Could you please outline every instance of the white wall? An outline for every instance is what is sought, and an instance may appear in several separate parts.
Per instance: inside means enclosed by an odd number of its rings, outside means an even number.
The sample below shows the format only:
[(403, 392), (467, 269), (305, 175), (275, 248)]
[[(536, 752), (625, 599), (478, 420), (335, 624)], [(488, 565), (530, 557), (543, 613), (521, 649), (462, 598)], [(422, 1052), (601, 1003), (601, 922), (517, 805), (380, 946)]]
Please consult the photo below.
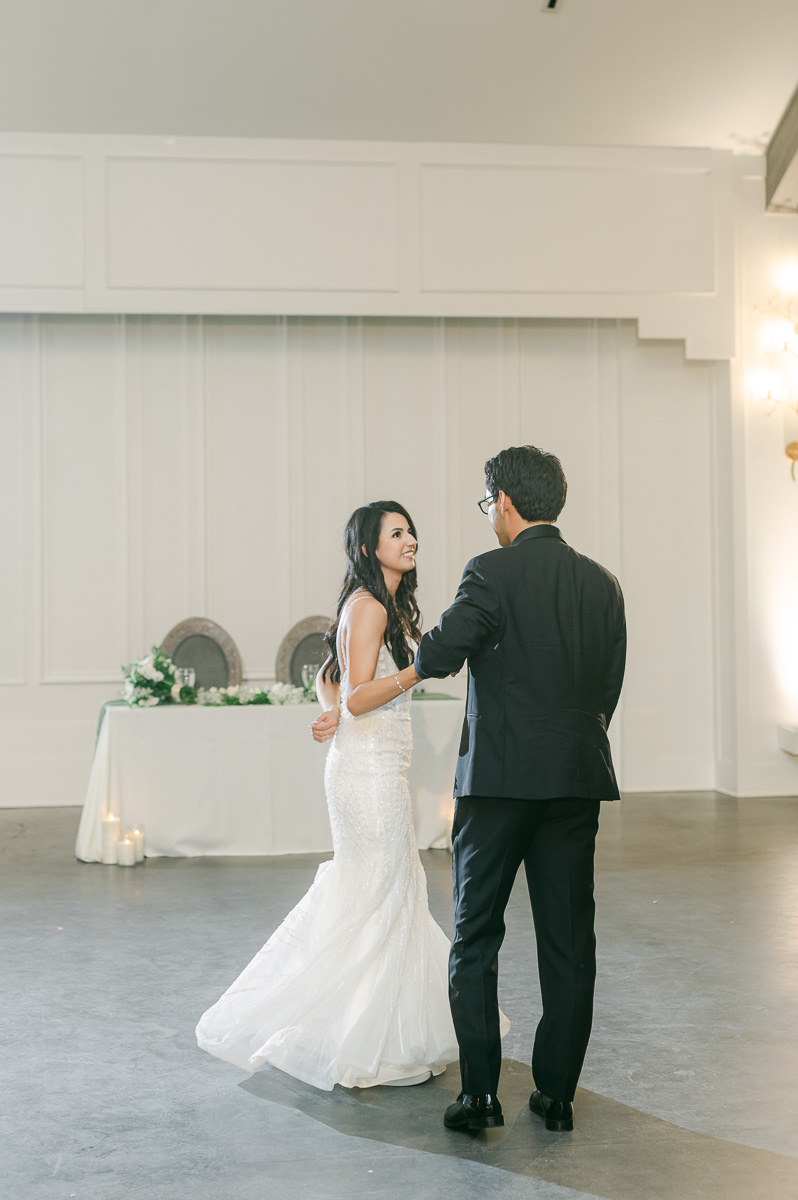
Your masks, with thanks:
[(357, 503), (392, 493), (414, 512), (422, 534), (422, 604), (429, 624), (451, 597), (465, 559), (492, 542), (477, 508), (484, 459), (503, 445), (529, 440), (560, 452), (571, 481), (562, 527), (568, 539), (618, 573), (629, 600), (630, 662), (622, 709), (613, 732), (622, 783), (629, 791), (715, 787), (737, 795), (798, 794), (798, 763), (777, 749), (777, 725), (798, 722), (798, 485), (791, 481), (783, 443), (798, 439), (798, 417), (784, 409), (771, 416), (750, 397), (749, 372), (758, 363), (757, 329), (778, 262), (798, 255), (798, 218), (764, 215), (762, 162), (706, 151), (282, 142), (0, 134), (0, 472), (0, 550), (5, 572), (0, 605), (0, 805), (81, 802), (97, 708), (117, 687), (121, 667), (187, 615), (211, 615), (237, 638), (250, 679), (269, 679), (280, 638), (296, 619), (332, 608), (341, 569), (340, 529)]
[(401, 316), (636, 318), (643, 336), (685, 340), (688, 358), (729, 358), (734, 351), (733, 160), (728, 151), (628, 148), (88, 136), (0, 133), (0, 312), (61, 312)]
[(630, 669), (614, 736), (623, 786), (633, 790), (711, 787), (714, 780), (712, 424), (716, 367), (685, 361), (681, 343), (640, 343), (630, 322), (0, 316), (0, 500), (6, 585), (0, 595), (0, 804), (7, 806), (81, 803), (99, 704), (118, 693), (120, 664), (140, 655), (186, 615), (208, 615), (226, 627), (239, 644), (248, 678), (269, 679), (281, 636), (300, 617), (332, 611), (342, 571), (341, 532), (351, 509), (370, 498), (395, 498), (405, 503), (419, 524), (421, 601), (427, 627), (451, 599), (466, 559), (496, 543), (475, 502), (484, 493), (483, 461), (503, 446), (532, 440), (559, 453), (569, 479), (569, 499), (560, 524), (568, 541), (618, 573), (628, 598)]
[[(729, 450), (734, 491), (730, 498), (735, 556), (734, 573), (734, 674), (730, 681), (731, 709), (725, 714), (729, 741), (734, 743), (736, 766), (730, 789), (741, 795), (798, 794), (798, 760), (787, 755), (778, 747), (777, 726), (798, 724), (798, 481), (793, 481), (785, 449), (787, 442), (798, 440), (798, 414), (785, 406), (772, 411), (757, 398), (764, 370), (776, 387), (784, 371), (792, 375), (793, 403), (798, 402), (794, 362), (763, 355), (761, 337), (764, 314), (785, 264), (798, 264), (798, 216), (765, 213), (762, 159), (739, 161), (737, 186), (738, 306), (740, 356), (732, 363)], [(798, 290), (794, 282), (791, 297), (798, 317)]]

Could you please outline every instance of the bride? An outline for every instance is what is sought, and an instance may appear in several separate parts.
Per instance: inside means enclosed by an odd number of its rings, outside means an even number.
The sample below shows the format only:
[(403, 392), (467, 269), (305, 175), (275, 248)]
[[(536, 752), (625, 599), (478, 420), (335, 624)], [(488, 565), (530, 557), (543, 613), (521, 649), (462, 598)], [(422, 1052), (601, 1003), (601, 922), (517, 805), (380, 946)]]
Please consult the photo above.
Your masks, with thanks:
[(459, 1054), (449, 1009), (447, 987), (449, 941), (429, 913), (425, 876), (416, 846), (407, 776), (411, 753), (410, 690), (418, 681), (409, 641), (420, 637), (420, 614), (415, 598), (417, 537), (411, 518), (400, 503), (377, 501), (356, 510), (345, 528), (347, 569), (334, 624), (326, 636), (330, 654), (317, 678), (318, 695), (326, 711), (312, 726), (315, 740), (332, 740), (324, 773), (334, 852), (333, 859), (322, 864), (309, 891), (216, 1004), (203, 1015), (196, 1029), (199, 1047), (248, 1071), (267, 1063), (319, 1088), (415, 1084), (442, 1072)]

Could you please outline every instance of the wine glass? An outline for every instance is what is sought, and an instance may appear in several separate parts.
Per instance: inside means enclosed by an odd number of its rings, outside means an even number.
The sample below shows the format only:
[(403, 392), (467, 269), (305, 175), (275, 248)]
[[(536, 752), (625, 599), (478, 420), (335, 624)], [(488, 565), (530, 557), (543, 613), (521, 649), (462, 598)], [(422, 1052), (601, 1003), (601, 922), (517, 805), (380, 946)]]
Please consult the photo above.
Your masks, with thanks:
[(317, 674), (320, 668), (320, 664), (316, 663), (302, 664), (302, 677), (304, 686), (306, 690), (310, 690), (314, 685)]

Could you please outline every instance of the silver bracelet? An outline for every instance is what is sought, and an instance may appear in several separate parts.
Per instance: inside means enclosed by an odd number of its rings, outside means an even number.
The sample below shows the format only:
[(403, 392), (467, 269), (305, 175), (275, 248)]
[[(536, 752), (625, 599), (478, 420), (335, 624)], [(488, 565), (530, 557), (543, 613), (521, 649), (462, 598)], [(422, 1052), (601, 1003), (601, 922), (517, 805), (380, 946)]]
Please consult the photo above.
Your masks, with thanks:
[(398, 672), (394, 677), (398, 687), (402, 693), (406, 693), (408, 691), (400, 684), (398, 676)]

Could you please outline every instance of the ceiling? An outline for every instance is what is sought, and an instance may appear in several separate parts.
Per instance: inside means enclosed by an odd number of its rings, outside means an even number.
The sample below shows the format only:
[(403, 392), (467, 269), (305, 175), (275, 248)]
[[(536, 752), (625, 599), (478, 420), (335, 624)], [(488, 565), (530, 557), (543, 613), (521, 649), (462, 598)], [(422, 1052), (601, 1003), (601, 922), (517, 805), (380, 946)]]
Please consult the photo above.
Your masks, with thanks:
[(60, 132), (600, 145), (706, 146), (756, 151), (771, 134), (798, 81), (798, 2), (794, 0), (561, 0), (557, 13), (542, 12), (543, 0), (3, 0), (0, 9), (0, 130)]

